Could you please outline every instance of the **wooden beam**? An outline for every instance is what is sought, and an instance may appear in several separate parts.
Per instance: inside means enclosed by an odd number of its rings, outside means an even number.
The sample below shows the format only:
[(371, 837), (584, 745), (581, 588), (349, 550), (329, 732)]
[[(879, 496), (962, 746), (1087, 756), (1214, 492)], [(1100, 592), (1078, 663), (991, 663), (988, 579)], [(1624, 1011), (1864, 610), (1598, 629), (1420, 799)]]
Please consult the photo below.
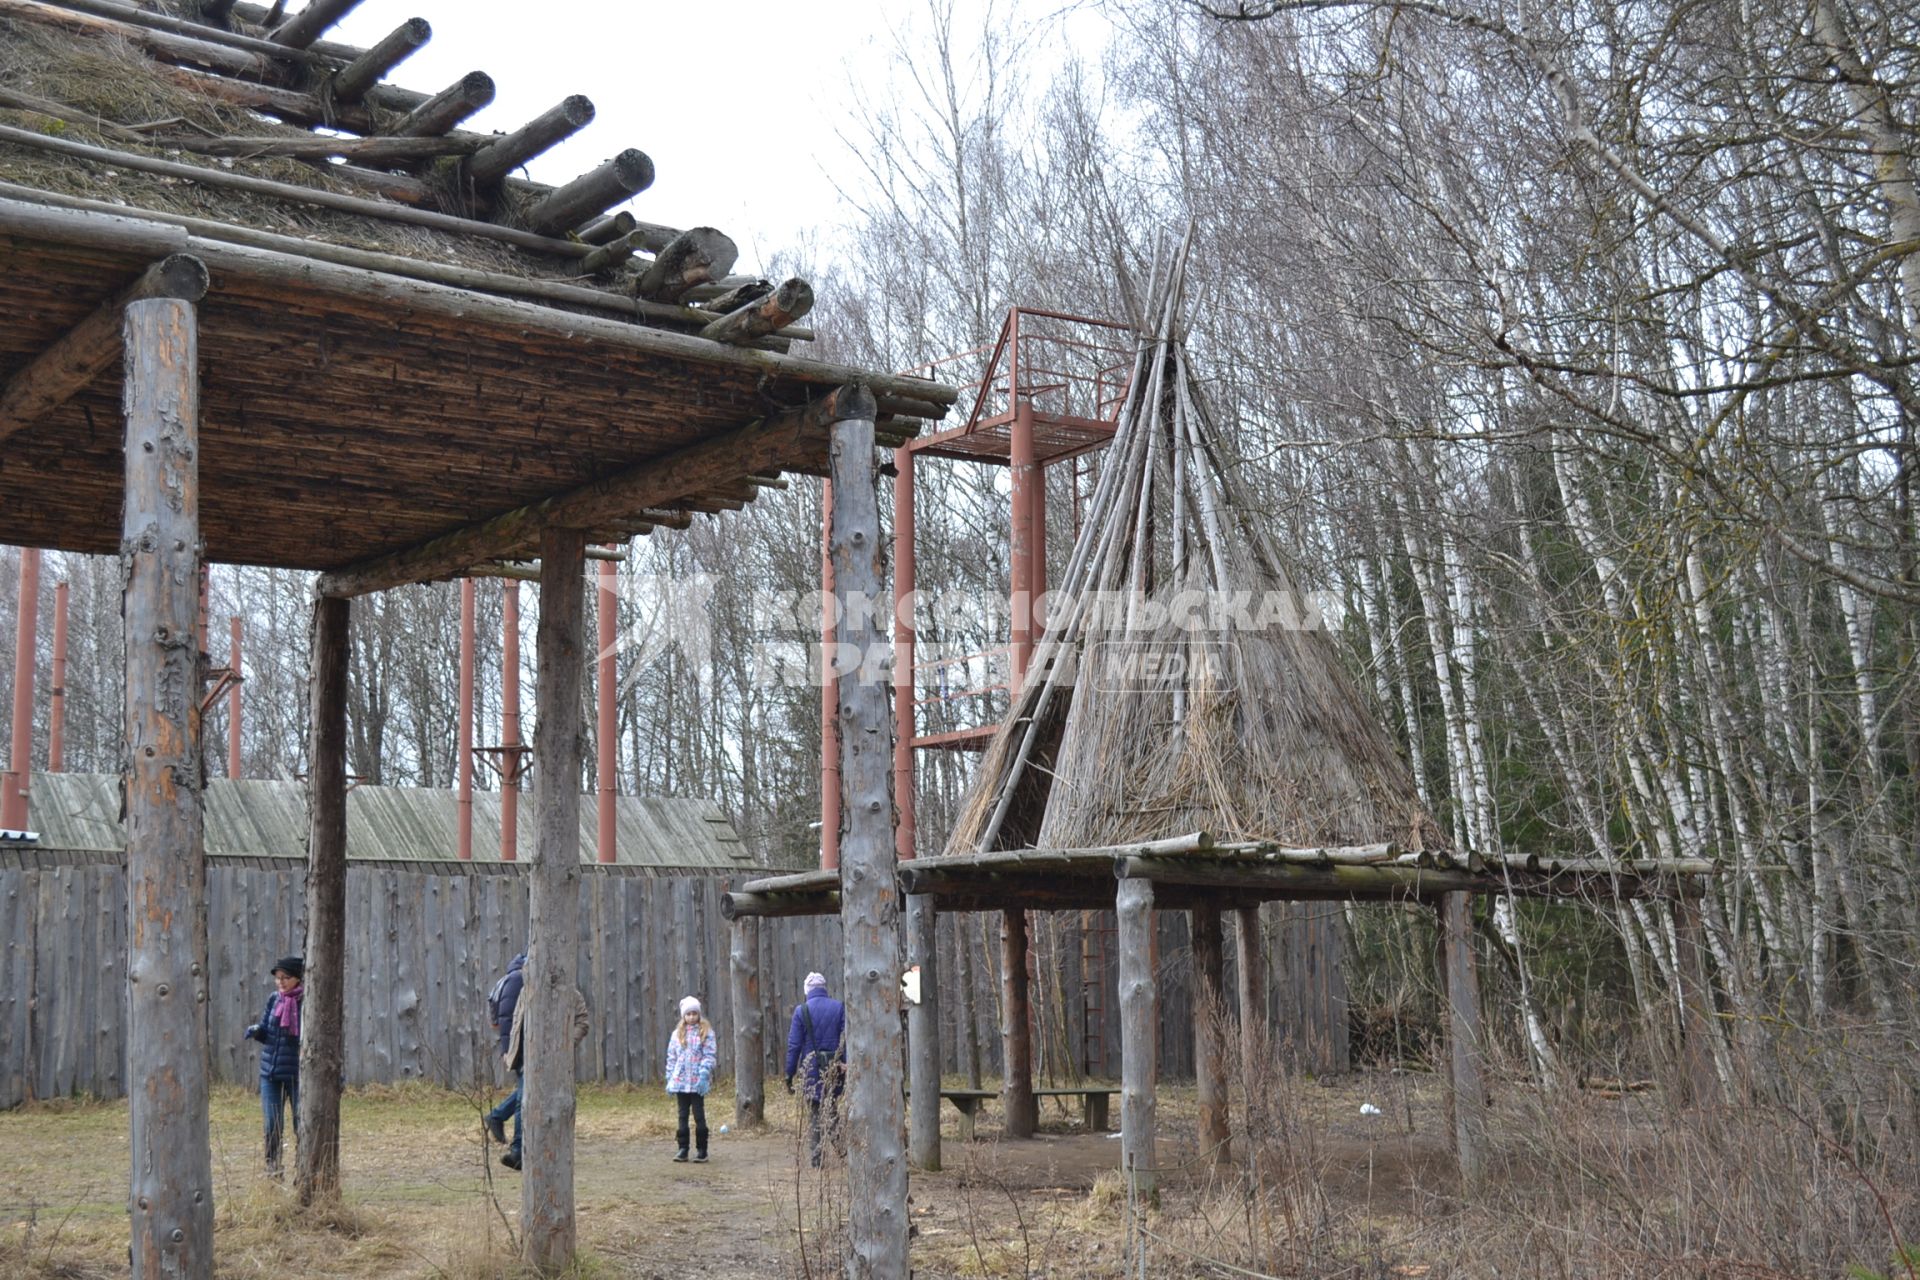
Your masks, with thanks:
[(598, 247), (626, 237), (641, 226), (631, 212), (620, 211), (605, 216), (586, 226), (576, 233), (578, 239), (585, 244)]
[(702, 330), (701, 336), (717, 342), (737, 344), (765, 336), (785, 327), (809, 312), (814, 302), (812, 287), (803, 279), (793, 278), (784, 282), (771, 293), (712, 322)]
[(748, 918), (774, 918), (839, 914), (841, 907), (841, 892), (836, 888), (805, 893), (754, 892), (747, 890), (735, 890), (721, 895), (721, 911), (723, 919), (732, 920)]
[(584, 671), (584, 538), (574, 530), (550, 527), (541, 536), (542, 572), (537, 640), (537, 720), (534, 747), (537, 836), (529, 879), (530, 945), (524, 1001), (530, 1001), (524, 1027), (526, 1048), (521, 1114), (524, 1138), (522, 1229), (524, 1257), (541, 1274), (569, 1267), (576, 1249), (574, 1174), (576, 954), (579, 940), (581, 712)]
[(415, 108), (393, 128), (392, 135), (402, 137), (425, 137), (442, 135), (492, 102), (495, 95), (493, 79), (484, 72), (473, 71)]
[(1224, 940), (1221, 911), (1215, 906), (1192, 909), (1189, 916), (1194, 970), (1194, 1025), (1199, 1147), (1201, 1162), (1221, 1170), (1231, 1164), (1229, 1112), (1224, 1025), (1227, 1014), (1224, 985)]
[(910, 1100), (909, 1157), (913, 1167), (925, 1171), (939, 1171), (942, 1161), (940, 1118), (941, 1057), (940, 1016), (941, 988), (937, 941), (937, 913), (933, 899), (922, 894), (907, 897), (907, 965), (919, 969), (919, 1000), (907, 1004)]
[(1032, 1068), (1033, 1057), (1029, 973), (1029, 928), (1024, 908), (1014, 908), (1001, 911), (1001, 975), (1002, 997), (1003, 1093), (1006, 1137), (1020, 1139), (1033, 1137), (1037, 1124), (1037, 1101), (1033, 1093)]
[(1158, 1172), (1155, 1149), (1157, 1098), (1157, 996), (1153, 966), (1154, 884), (1142, 879), (1120, 880), (1115, 897), (1122, 1049), (1121, 1135), (1122, 1175), (1129, 1194), (1150, 1205), (1158, 1202)]
[(206, 1020), (209, 973), (204, 906), (206, 899), (199, 690), (203, 673), (195, 640), (199, 577), (198, 366), (194, 304), (172, 297), (136, 300), (125, 312), (125, 481), (123, 510), (126, 744), (123, 785), (126, 840), (128, 1073), (133, 1277), (210, 1276), (213, 1270), (213, 1185)]
[(733, 241), (714, 227), (697, 227), (683, 232), (657, 253), (654, 261), (641, 276), (636, 286), (637, 296), (651, 301), (677, 303), (696, 287), (725, 277), (738, 258), (738, 249)]
[(432, 27), (426, 19), (415, 17), (404, 22), (385, 37), (329, 78), (328, 91), (336, 102), (357, 103), (396, 67), (420, 49), (431, 39)]
[(302, 1205), (339, 1195), (340, 1104), (345, 1065), (344, 1018), (347, 794), (346, 717), (351, 601), (323, 598), (315, 600), (311, 634), (309, 692), (311, 745), (307, 796), (310, 834), (306, 886), (307, 928), (300, 1069), (306, 1087), (301, 1091), (295, 1191)]
[[(241, 158), (278, 157), (308, 160), (341, 159), (376, 165), (414, 164), (446, 156), (469, 154), (484, 143), (468, 134), (461, 137), (390, 137), (356, 138), (326, 136), (235, 136), (211, 138), (198, 135), (172, 135), (149, 138), (148, 142), (200, 155)], [(366, 174), (364, 179), (369, 185), (386, 186), (398, 180), (407, 183), (410, 196), (419, 180), (392, 174)], [(330, 171), (339, 174), (348, 167), (333, 166)], [(362, 181), (358, 173), (349, 180)]]
[(765, 1124), (765, 1022), (762, 995), (760, 928), (756, 918), (744, 917), (730, 921), (729, 969), (734, 1023), (735, 1103), (734, 1127), (742, 1130), (757, 1129)]
[(1448, 1046), (1455, 1152), (1462, 1181), (1470, 1188), (1478, 1186), (1485, 1176), (1487, 1119), (1480, 999), (1472, 942), (1471, 897), (1464, 893), (1443, 894), (1438, 905), (1443, 978), (1448, 1007)]
[(146, 299), (169, 298), (192, 304), (204, 297), (209, 286), (209, 273), (202, 260), (187, 254), (170, 254), (144, 271), (133, 283), (103, 304), (13, 376), (0, 391), (0, 442), (53, 411), (90, 385), (120, 359), (123, 349), (123, 316), (129, 304)]
[(594, 119), (595, 108), (591, 100), (581, 95), (572, 95), (519, 129), (490, 141), (473, 155), (466, 166), (467, 177), (477, 188), (496, 187), (513, 171), (579, 131)]
[(644, 152), (627, 148), (595, 169), (552, 191), (527, 211), (526, 218), (529, 228), (539, 234), (562, 234), (597, 217), (611, 207), (636, 195), (651, 185), (655, 176), (653, 163)]
[[(891, 788), (892, 754), (887, 678), (876, 662), (837, 681), (843, 787), (841, 861), (846, 1020), (848, 1167), (848, 1275), (851, 1280), (887, 1280), (907, 1275), (909, 1227), (900, 977), (902, 972)], [(879, 599), (884, 585), (883, 552), (878, 508), (872, 400), (866, 395), (857, 414), (835, 414), (831, 436), (831, 468), (835, 500), (829, 530), (830, 554), (839, 598)], [(863, 654), (878, 653), (887, 639), (871, 609), (841, 609), (836, 641)]]
[(274, 43), (293, 48), (303, 49), (311, 45), (361, 3), (363, 0), (311, 0), (302, 10), (271, 33), (270, 38)]
[(356, 595), (405, 583), (442, 579), (525, 543), (536, 530), (549, 527), (591, 528), (613, 523), (625, 513), (668, 504), (723, 477), (781, 467), (787, 459), (820, 451), (820, 433), (833, 422), (872, 413), (872, 395), (864, 387), (848, 386), (803, 406), (770, 416), (753, 425), (695, 445), (545, 501), (451, 532), (417, 547), (322, 576), (316, 588), (323, 595)]

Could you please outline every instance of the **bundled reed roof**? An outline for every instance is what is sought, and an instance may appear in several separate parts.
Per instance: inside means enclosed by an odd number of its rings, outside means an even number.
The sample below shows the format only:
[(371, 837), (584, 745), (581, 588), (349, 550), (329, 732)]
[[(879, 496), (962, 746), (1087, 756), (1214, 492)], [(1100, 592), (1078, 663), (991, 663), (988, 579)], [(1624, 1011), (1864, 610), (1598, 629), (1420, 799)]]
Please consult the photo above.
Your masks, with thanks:
[(1224, 457), (1185, 352), (1181, 309), (1189, 236), (1154, 271), (1129, 394), (1094, 499), (1022, 690), (989, 746), (945, 852), (968, 855), (1029, 846), (1052, 850), (1109, 847), (1203, 831), (1220, 841), (1268, 841), (1306, 847), (1386, 843), (1412, 851), (1443, 850), (1447, 841), (1419, 801), (1408, 767), (1344, 671), (1338, 653)]

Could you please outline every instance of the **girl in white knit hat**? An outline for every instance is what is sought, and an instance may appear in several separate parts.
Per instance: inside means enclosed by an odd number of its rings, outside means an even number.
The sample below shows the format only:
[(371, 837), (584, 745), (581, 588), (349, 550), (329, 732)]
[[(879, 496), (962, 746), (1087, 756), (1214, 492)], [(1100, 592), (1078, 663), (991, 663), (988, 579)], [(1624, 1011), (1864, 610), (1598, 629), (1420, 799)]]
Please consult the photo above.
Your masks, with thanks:
[(666, 1091), (675, 1096), (678, 1103), (677, 1152), (675, 1162), (686, 1162), (689, 1157), (689, 1115), (692, 1119), (696, 1162), (707, 1162), (709, 1133), (704, 1104), (705, 1096), (710, 1090), (717, 1057), (717, 1037), (712, 1026), (704, 1017), (700, 1001), (690, 994), (680, 1002), (680, 1019), (669, 1039), (666, 1058)]

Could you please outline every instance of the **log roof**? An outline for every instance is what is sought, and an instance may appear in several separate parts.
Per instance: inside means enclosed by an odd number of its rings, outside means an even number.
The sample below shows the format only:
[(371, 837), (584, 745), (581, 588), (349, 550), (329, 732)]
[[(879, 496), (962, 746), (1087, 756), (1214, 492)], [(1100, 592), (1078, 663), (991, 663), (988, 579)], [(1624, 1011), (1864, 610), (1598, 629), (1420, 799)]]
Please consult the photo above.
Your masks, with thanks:
[[(474, 529), (565, 494), (599, 493), (575, 526), (607, 541), (742, 505), (785, 472), (824, 472), (827, 449), (819, 402), (842, 385), (872, 389), (882, 442), (901, 442), (947, 411), (951, 388), (803, 356), (809, 287), (732, 278), (733, 243), (716, 229), (656, 227), (613, 209), (652, 181), (652, 163), (632, 147), (559, 189), (517, 180), (509, 169), (591, 120), (591, 104), (579, 96), (506, 136), (461, 132), (463, 114), (492, 93), (483, 75), (431, 96), (379, 82), (380, 64), (427, 36), (412, 22), (369, 51), (315, 39), (351, 2), (318, 0), (278, 22), (257, 6), (189, 0), (0, 0), (0, 540), (100, 554), (119, 549), (122, 474), (116, 307), (159, 260), (188, 256), (205, 268), (199, 301), (201, 521), (209, 560), (333, 571), (383, 563), (383, 572), (333, 578), (359, 589), (440, 576), (531, 551), (544, 513)], [(409, 549), (464, 529), (471, 534), (439, 557), (408, 557)]]

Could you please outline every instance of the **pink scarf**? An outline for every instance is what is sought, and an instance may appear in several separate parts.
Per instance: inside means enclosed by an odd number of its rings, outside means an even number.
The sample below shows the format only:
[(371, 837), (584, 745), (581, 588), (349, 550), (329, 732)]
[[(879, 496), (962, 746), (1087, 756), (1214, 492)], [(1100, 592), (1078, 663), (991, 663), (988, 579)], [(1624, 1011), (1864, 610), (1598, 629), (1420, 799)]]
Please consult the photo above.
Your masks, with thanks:
[(278, 1025), (291, 1035), (297, 1038), (300, 1034), (300, 1020), (301, 1002), (304, 990), (303, 986), (297, 986), (289, 991), (275, 996), (274, 1019)]

